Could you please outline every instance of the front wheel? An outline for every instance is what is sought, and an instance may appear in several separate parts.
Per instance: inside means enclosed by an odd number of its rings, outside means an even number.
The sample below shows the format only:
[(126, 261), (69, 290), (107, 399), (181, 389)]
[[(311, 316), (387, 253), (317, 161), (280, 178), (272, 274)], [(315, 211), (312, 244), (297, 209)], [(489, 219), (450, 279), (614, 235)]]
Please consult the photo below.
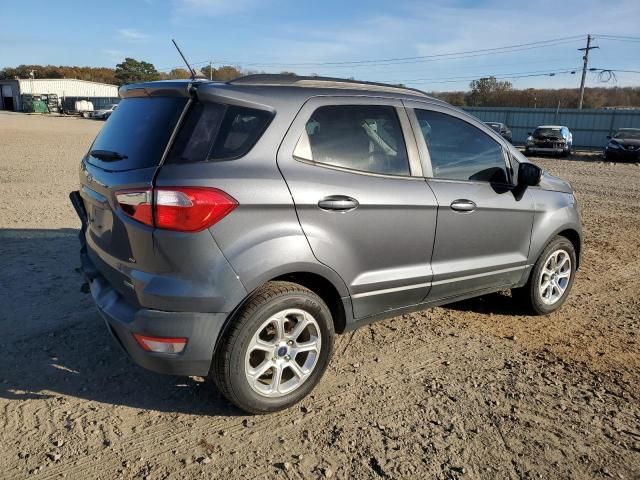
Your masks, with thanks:
[(573, 284), (576, 270), (576, 253), (573, 244), (565, 237), (557, 236), (546, 247), (536, 262), (527, 284), (523, 287), (516, 289), (512, 289), (512, 296), (529, 310), (538, 315), (544, 315), (552, 312), (560, 308), (566, 300)]
[(220, 391), (229, 401), (245, 411), (256, 414), (272, 412), (290, 407), (308, 395), (320, 380), (329, 362), (333, 350), (334, 328), (330, 311), (322, 299), (310, 290), (295, 283), (279, 281), (269, 283), (255, 292), (238, 313), (214, 355), (210, 376)]

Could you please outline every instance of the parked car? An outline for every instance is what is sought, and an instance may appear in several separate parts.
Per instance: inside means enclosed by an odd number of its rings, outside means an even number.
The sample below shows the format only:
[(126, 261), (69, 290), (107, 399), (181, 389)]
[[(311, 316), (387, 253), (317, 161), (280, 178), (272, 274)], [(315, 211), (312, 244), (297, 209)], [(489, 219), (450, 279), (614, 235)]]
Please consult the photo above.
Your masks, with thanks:
[(183, 80), (122, 86), (120, 103), (80, 163), (80, 189), (69, 196), (81, 220), (81, 262), (87, 285), (112, 335), (137, 364), (167, 374), (208, 376), (231, 402), (248, 412), (263, 413), (289, 407), (304, 398), (320, 380), (332, 355), (334, 336), (377, 320), (506, 289), (531, 312), (542, 315), (557, 310), (565, 302), (573, 283), (582, 245), (580, 215), (570, 184), (536, 167), (493, 130), (471, 115), (416, 90), (385, 85), (315, 77), (252, 75), (225, 83)]
[(525, 148), (525, 153), (544, 153), (567, 156), (572, 154), (573, 139), (572, 134), (568, 127), (556, 125), (544, 125), (536, 128), (533, 133), (529, 132), (529, 136), (526, 141)]
[(497, 122), (484, 122), (489, 126), (497, 132), (506, 140), (510, 143), (512, 143), (512, 133), (508, 126), (503, 123)]
[(610, 160), (633, 161), (640, 161), (640, 129), (636, 128), (621, 128), (612, 136), (606, 136), (610, 140), (605, 148), (604, 153), (605, 159)]
[(114, 111), (115, 111), (118, 106), (118, 104), (111, 104), (105, 108), (93, 111), (90, 117), (96, 119), (107, 120), (113, 112)]

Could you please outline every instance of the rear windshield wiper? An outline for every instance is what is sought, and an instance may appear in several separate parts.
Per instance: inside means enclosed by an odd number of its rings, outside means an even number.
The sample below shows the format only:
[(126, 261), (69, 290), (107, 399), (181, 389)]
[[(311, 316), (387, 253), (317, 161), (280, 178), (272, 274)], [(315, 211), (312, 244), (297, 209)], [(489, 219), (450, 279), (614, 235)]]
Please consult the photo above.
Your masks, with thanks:
[(90, 155), (104, 161), (113, 161), (127, 159), (128, 157), (127, 155), (123, 155), (118, 152), (106, 150), (90, 150)]

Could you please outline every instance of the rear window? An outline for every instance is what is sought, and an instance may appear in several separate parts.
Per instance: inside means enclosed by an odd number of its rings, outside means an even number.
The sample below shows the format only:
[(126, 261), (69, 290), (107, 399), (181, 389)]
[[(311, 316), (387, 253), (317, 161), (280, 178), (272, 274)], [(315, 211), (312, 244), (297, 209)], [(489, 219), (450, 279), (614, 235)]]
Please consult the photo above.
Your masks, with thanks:
[(134, 97), (123, 99), (118, 105), (102, 128), (91, 147), (91, 151), (104, 151), (115, 152), (128, 158), (107, 161), (90, 155), (88, 159), (89, 163), (108, 170), (127, 170), (151, 167), (159, 164), (170, 137), (188, 100), (183, 97)]
[(273, 117), (273, 113), (262, 110), (222, 104), (200, 102), (192, 106), (171, 150), (167, 161), (173, 163), (186, 163), (206, 161), (217, 161), (234, 159), (246, 155), (262, 135)]
[(561, 128), (557, 127), (559, 128), (536, 128), (532, 135), (535, 137), (562, 137)]

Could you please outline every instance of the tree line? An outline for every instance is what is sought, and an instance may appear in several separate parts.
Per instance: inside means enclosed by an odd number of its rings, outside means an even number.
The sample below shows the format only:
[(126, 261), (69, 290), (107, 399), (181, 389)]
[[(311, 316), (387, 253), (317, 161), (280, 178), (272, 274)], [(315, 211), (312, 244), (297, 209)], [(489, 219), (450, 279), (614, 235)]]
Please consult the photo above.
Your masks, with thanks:
[[(117, 64), (115, 68), (101, 67), (74, 66), (34, 65), (22, 65), (0, 69), (0, 80), (17, 78), (26, 79), (30, 77), (32, 71), (35, 78), (70, 78), (110, 84), (117, 85), (146, 81), (189, 78), (190, 74), (186, 68), (176, 68), (168, 72), (161, 72), (151, 63), (130, 58), (126, 58), (123, 62)], [(200, 69), (202, 76), (215, 80), (227, 81), (245, 74), (238, 68), (233, 66), (209, 67), (208, 65)]]
[[(432, 95), (458, 106), (530, 107), (545, 108), (575, 108), (578, 104), (578, 89), (565, 88), (561, 89), (514, 89), (511, 82), (498, 80), (494, 76), (471, 81), (468, 91), (431, 92)], [(117, 64), (115, 68), (41, 65), (22, 65), (0, 69), (0, 79), (29, 78), (32, 71), (35, 78), (72, 78), (118, 85), (147, 81), (190, 78), (190, 74), (186, 68), (176, 68), (168, 72), (161, 72), (151, 63), (126, 57), (123, 62)], [(640, 107), (640, 87), (590, 87), (585, 89), (583, 108), (624, 107)], [(234, 66), (211, 67), (207, 65), (201, 68), (199, 72), (203, 77), (221, 81), (227, 81), (252, 72), (246, 71)], [(292, 72), (281, 72), (290, 75), (296, 75)]]
[[(579, 88), (545, 89), (514, 89), (512, 84), (507, 81), (499, 81), (494, 76), (472, 81), (469, 86), (469, 91), (435, 92), (430, 93), (436, 97), (458, 106), (515, 107), (558, 108), (577, 108), (579, 99)], [(584, 97), (583, 108), (626, 107), (640, 107), (640, 87), (586, 87)]]

